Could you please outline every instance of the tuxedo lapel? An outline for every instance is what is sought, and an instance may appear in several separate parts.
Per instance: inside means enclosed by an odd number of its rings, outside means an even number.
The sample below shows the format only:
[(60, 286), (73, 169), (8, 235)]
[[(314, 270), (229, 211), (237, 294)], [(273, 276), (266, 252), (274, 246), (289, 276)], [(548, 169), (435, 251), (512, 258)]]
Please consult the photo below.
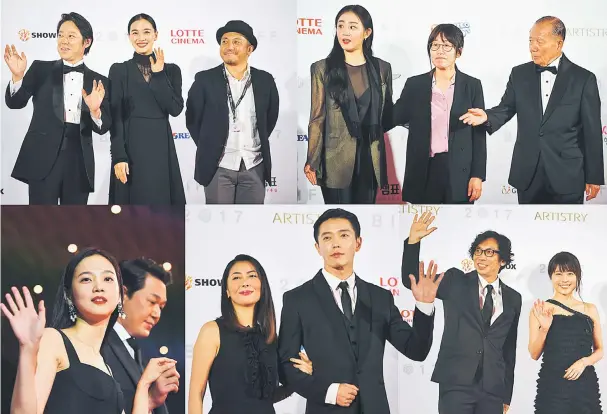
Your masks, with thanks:
[[(86, 92), (88, 96), (92, 91), (94, 77), (92, 72), (85, 64), (84, 68), (83, 81), (83, 88)], [(81, 131), (89, 124), (83, 121), (84, 117), (90, 117), (90, 111), (88, 107), (83, 98), (82, 97), (81, 108), (81, 118), (80, 127)], [(104, 88), (108, 88), (109, 85), (104, 85), (103, 84)]]
[(142, 374), (141, 370), (135, 360), (131, 356), (126, 348), (126, 347), (116, 332), (113, 329), (108, 339), (108, 344), (112, 351), (116, 356), (133, 382), (134, 385), (136, 386)]
[(351, 358), (353, 364), (356, 363), (354, 355), (351, 347), (349, 341), (343, 314), (339, 308), (331, 291), (331, 289), (324, 277), (322, 271), (319, 271), (313, 280), (313, 284), (314, 290), (317, 296), (322, 309), (325, 314), (334, 334), (335, 340), (338, 345), (338, 349), (347, 349), (348, 354)]
[(356, 303), (355, 314), (358, 324), (359, 362), (359, 366), (363, 364), (370, 347), (372, 328), (372, 305), (370, 293), (366, 282), (356, 276), (357, 301)]
[(543, 111), (541, 90), (540, 79), (540, 74), (536, 72), (535, 67), (532, 61), (526, 69), (525, 80), (527, 86), (528, 102), (530, 102), (532, 110), (535, 112), (538, 122), (542, 121)]
[(563, 53), (553, 88), (542, 119), (542, 125), (545, 124), (560, 102), (570, 82), (571, 76), (571, 70), (570, 72), (571, 63)]
[(64, 96), (63, 73), (63, 64), (62, 60), (58, 60), (53, 64), (51, 76), (52, 84), (52, 88), (53, 108), (54, 112), (57, 117), (61, 122), (65, 122)]

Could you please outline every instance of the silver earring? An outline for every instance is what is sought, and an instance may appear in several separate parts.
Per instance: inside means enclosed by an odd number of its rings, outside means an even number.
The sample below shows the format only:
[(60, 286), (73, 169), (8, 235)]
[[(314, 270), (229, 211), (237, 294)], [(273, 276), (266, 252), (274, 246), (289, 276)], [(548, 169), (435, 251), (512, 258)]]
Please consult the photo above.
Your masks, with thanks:
[(126, 315), (123, 309), (122, 302), (119, 302), (118, 307), (117, 305), (118, 314), (121, 319), (126, 319)]
[(75, 308), (72, 302), (68, 299), (67, 301), (68, 305), (68, 311), (69, 317), (72, 322), (75, 322), (77, 318), (77, 314), (76, 313)]

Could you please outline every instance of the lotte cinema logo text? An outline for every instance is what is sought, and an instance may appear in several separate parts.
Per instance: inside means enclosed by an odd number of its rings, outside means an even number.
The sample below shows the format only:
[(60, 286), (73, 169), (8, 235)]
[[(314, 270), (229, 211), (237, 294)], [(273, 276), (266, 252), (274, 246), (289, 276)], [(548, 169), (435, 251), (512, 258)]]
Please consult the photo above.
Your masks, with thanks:
[(205, 44), (204, 37), (204, 29), (171, 29), (170, 31), (171, 43), (176, 44)]
[(301, 35), (322, 35), (322, 19), (318, 18), (297, 18), (297, 33)]

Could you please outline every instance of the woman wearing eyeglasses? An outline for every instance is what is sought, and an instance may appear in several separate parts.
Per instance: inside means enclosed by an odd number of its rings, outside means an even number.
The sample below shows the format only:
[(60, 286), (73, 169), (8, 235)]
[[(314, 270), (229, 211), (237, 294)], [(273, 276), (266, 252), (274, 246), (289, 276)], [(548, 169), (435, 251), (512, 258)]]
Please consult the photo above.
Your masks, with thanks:
[(486, 171), (486, 134), (485, 129), (464, 124), (458, 118), (467, 111), (469, 105), (485, 106), (481, 81), (458, 70), (455, 61), (463, 54), (464, 36), (461, 30), (453, 24), (440, 24), (433, 28), (427, 43), (427, 50), (433, 69), (429, 72), (407, 79), (400, 97), (393, 108), (394, 124), (408, 127), (409, 131), (402, 195), (403, 202), (424, 204), (458, 204), (471, 203), (480, 198)]

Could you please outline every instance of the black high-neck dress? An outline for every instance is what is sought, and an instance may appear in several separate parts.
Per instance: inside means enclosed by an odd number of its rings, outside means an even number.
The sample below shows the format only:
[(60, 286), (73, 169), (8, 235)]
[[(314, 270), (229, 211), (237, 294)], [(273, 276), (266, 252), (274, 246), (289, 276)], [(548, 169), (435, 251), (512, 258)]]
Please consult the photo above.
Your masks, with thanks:
[(212, 407), (209, 414), (275, 414), (273, 404), (288, 397), (292, 393), (279, 385), (278, 374), (278, 356), (276, 342), (267, 345), (258, 327), (253, 329), (239, 329), (228, 325), (221, 317), (216, 320), (220, 333), (220, 348), (211, 368), (208, 380), (212, 403)]
[[(122, 63), (114, 63), (110, 69), (112, 121), (111, 131), (111, 146), (112, 168), (110, 174), (109, 204), (171, 205), (185, 205), (185, 193), (171, 126), (169, 122), (169, 115), (175, 117), (182, 112), (184, 104), (182, 96), (182, 80), (180, 68), (176, 64), (165, 63), (162, 71), (154, 73), (151, 68), (150, 56), (135, 54), (132, 59)], [(117, 179), (114, 172), (114, 165), (120, 162), (128, 162), (130, 174), (125, 185)]]

